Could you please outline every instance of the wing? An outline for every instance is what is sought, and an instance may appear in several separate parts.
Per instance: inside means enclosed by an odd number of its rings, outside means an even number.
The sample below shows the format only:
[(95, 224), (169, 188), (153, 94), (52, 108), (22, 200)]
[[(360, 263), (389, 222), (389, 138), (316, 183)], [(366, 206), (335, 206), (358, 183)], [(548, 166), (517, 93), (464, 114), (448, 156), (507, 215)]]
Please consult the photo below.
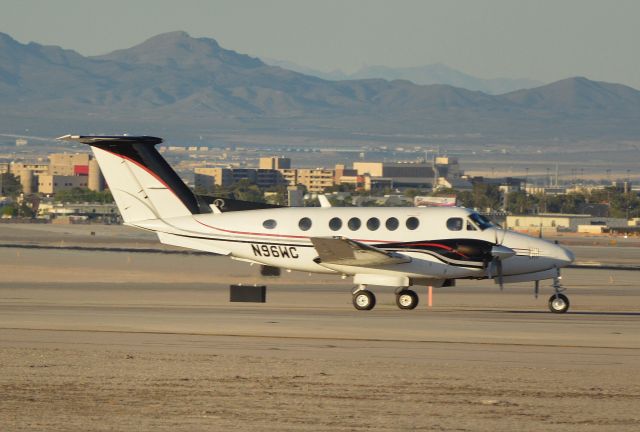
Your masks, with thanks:
[(398, 264), (412, 262), (410, 257), (392, 252), (388, 252), (378, 248), (343, 237), (312, 237), (311, 240), (319, 256), (315, 261), (319, 264), (330, 264), (369, 267)]

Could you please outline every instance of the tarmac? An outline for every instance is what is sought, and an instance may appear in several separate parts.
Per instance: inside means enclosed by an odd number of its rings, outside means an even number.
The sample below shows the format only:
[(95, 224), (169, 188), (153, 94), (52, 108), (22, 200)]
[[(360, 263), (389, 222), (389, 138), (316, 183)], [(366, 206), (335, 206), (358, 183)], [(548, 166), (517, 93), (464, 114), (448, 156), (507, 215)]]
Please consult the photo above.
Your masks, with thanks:
[[(623, 270), (566, 269), (562, 279), (572, 303), (570, 312), (563, 315), (549, 313), (546, 302), (553, 290), (543, 283), (541, 297), (534, 299), (532, 284), (506, 285), (504, 291), (485, 281), (461, 281), (456, 287), (435, 289), (433, 308), (426, 307), (426, 287), (416, 287), (422, 301), (415, 311), (400, 311), (394, 304), (393, 289), (377, 288), (378, 305), (373, 311), (359, 312), (351, 306), (350, 283), (337, 277), (286, 272), (279, 278), (262, 278), (257, 267), (216, 256), (145, 252), (156, 245), (152, 236), (122, 227), (0, 225), (0, 247), (0, 423), (6, 431), (105, 430), (341, 430), (582, 431), (638, 431), (640, 425), (640, 272)], [(589, 239), (572, 247), (579, 260), (629, 264), (640, 263), (640, 249), (633, 244), (593, 245)], [(268, 284), (267, 304), (229, 303), (230, 283)], [(102, 250), (44, 249), (38, 247), (88, 246)]]

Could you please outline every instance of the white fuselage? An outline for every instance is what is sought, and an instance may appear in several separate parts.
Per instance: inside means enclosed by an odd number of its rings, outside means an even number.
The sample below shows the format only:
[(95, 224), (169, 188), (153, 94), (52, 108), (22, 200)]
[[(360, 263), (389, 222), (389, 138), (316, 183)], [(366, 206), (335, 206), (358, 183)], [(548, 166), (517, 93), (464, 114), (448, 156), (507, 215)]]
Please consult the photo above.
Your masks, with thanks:
[[(160, 240), (164, 243), (223, 254), (234, 258), (276, 267), (306, 272), (342, 274), (349, 276), (365, 275), (376, 276), (381, 285), (412, 285), (425, 281), (464, 278), (485, 278), (487, 273), (486, 265), (477, 255), (473, 257), (473, 248), (485, 247), (500, 244), (514, 250), (517, 254), (503, 261), (503, 275), (535, 274), (566, 266), (574, 260), (571, 252), (550, 242), (490, 226), (482, 227), (469, 218), (473, 211), (462, 208), (420, 208), (398, 207), (386, 208), (348, 207), (306, 208), (285, 208), (202, 214), (136, 222), (129, 224), (158, 232)], [(315, 262), (318, 254), (309, 238), (338, 236), (411, 257), (411, 262), (377, 267), (364, 267), (329, 265)]]

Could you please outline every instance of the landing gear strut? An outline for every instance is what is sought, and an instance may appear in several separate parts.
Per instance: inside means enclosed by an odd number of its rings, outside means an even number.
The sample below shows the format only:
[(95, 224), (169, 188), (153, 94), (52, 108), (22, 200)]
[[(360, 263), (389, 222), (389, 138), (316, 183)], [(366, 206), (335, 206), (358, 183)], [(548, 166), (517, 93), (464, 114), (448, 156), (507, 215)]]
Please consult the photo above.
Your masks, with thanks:
[(550, 311), (554, 313), (564, 313), (568, 311), (570, 304), (568, 297), (560, 293), (564, 291), (560, 283), (560, 277), (553, 279), (553, 287), (555, 292), (549, 299), (548, 303)]
[(353, 293), (352, 303), (357, 310), (370, 310), (374, 308), (376, 304), (376, 298), (374, 294), (370, 291), (366, 289), (366, 285), (359, 285)]
[(404, 288), (396, 292), (396, 303), (399, 308), (403, 310), (410, 310), (415, 308), (418, 304), (419, 300), (418, 295), (414, 291), (409, 289)]

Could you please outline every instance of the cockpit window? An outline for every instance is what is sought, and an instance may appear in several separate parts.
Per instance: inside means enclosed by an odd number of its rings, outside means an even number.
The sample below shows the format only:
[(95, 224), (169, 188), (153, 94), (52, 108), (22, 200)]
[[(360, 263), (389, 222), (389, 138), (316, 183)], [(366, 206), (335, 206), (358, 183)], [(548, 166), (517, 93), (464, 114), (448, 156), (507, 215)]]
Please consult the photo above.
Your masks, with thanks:
[(490, 220), (483, 216), (477, 213), (473, 213), (469, 215), (469, 219), (470, 219), (482, 230), (484, 230), (493, 226), (494, 226), (492, 222)]

